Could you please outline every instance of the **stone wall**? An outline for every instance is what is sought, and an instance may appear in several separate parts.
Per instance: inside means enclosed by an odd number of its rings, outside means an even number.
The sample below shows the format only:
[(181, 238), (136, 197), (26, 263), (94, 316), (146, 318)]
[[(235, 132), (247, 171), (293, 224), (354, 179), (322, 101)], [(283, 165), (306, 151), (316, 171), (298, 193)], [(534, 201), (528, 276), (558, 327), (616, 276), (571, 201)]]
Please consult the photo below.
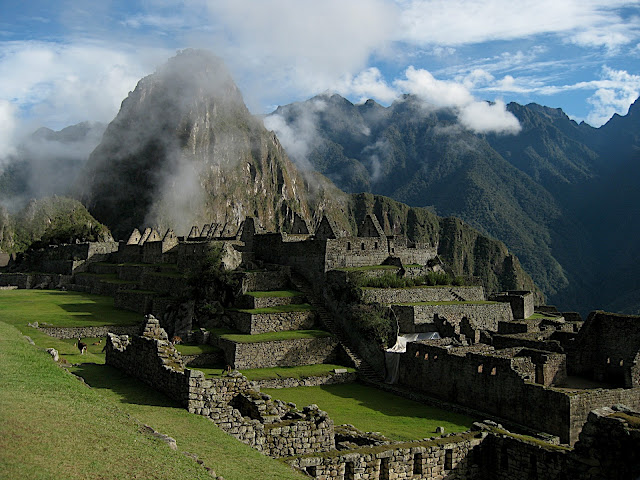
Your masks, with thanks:
[(271, 296), (261, 297), (249, 295), (243, 295), (235, 301), (235, 307), (242, 309), (252, 309), (274, 307), (296, 304), (301, 304), (306, 302), (306, 297), (302, 294), (298, 295), (285, 297)]
[(54, 338), (67, 339), (75, 338), (106, 337), (110, 333), (121, 335), (133, 335), (139, 332), (140, 328), (139, 324), (135, 325), (127, 326), (120, 325), (108, 326), (82, 327), (38, 327), (39, 330)]
[(346, 238), (328, 239), (326, 242), (325, 265), (325, 271), (338, 268), (380, 265), (390, 256), (386, 238), (372, 237), (348, 237)]
[(336, 384), (352, 383), (356, 381), (357, 377), (357, 373), (339, 373), (322, 376), (311, 376), (300, 378), (284, 378), (268, 379), (253, 381), (253, 383), (261, 388), (292, 388), (306, 386), (333, 385)]
[(267, 368), (281, 366), (297, 366), (324, 363), (334, 363), (337, 357), (338, 343), (334, 337), (323, 337), (321, 338), (309, 338), (267, 342), (245, 343), (238, 343), (220, 338), (214, 343), (225, 352), (225, 357), (228, 364), (237, 369)]
[(392, 307), (400, 326), (400, 330), (404, 333), (408, 333), (428, 331), (440, 331), (441, 336), (452, 336), (461, 334), (462, 321), (466, 318), (472, 329), (479, 330), (497, 331), (499, 322), (512, 320), (511, 305), (503, 303), (494, 303), (476, 304), (470, 303), (465, 304), (417, 305), (396, 305)]
[(282, 268), (282, 269), (251, 272), (242, 272), (242, 292), (253, 291), (260, 291), (281, 290), (288, 289), (290, 284), (290, 274), (288, 268)]
[(140, 286), (142, 290), (153, 291), (164, 295), (171, 294), (178, 296), (186, 287), (186, 281), (185, 277), (173, 274), (169, 274), (161, 272), (149, 272), (143, 274)]
[(639, 364), (635, 361), (640, 349), (640, 316), (615, 314), (598, 311), (591, 313), (585, 322), (576, 339), (574, 348), (569, 351), (569, 369), (573, 374), (586, 376), (599, 381), (603, 381), (628, 388), (640, 386)]
[(143, 335), (134, 337), (109, 335), (106, 348), (106, 363), (122, 370), (161, 391), (187, 408), (189, 412), (209, 417), (223, 430), (267, 455), (275, 457), (298, 455), (335, 449), (333, 423), (326, 413), (313, 406), (306, 407), (301, 411), (278, 400), (272, 400), (268, 395), (260, 394), (246, 378), (239, 374), (229, 377), (206, 379), (201, 371), (185, 369), (180, 355), (168, 341), (168, 337), (155, 318), (150, 317), (145, 325)]
[(532, 292), (528, 291), (509, 291), (505, 292), (500, 292), (492, 295), (490, 300), (509, 303), (513, 313), (513, 318), (518, 319), (526, 319), (533, 315), (534, 311), (534, 296)]
[(478, 432), (475, 436), (463, 435), (440, 439), (438, 441), (410, 442), (382, 447), (365, 447), (343, 452), (334, 452), (320, 456), (306, 456), (285, 460), (291, 465), (304, 471), (313, 478), (322, 479), (366, 480), (391, 479), (438, 479), (457, 480), (479, 478), (481, 471), (481, 445), (486, 434)]
[(156, 294), (155, 292), (151, 292), (139, 290), (120, 290), (115, 293), (114, 300), (114, 305), (115, 307), (129, 310), (143, 314), (154, 312), (153, 305)]
[(405, 303), (428, 302), (458, 301), (462, 299), (464, 301), (485, 301), (484, 290), (482, 286), (471, 286), (467, 287), (455, 286), (423, 286), (425, 287), (403, 288), (362, 288), (362, 298), (364, 302), (386, 304)]
[(70, 283), (72, 278), (70, 275), (30, 273), (0, 273), (0, 286), (16, 286), (20, 289), (45, 288), (50, 289), (67, 287)]
[(25, 261), (24, 268), (28, 270), (34, 270), (45, 273), (56, 273), (66, 275), (70, 275), (76, 271), (83, 271), (88, 263), (107, 260), (114, 253), (118, 250), (118, 242), (91, 242), (88, 243), (53, 245), (43, 249), (28, 252), (25, 256)]
[[(310, 281), (317, 281), (324, 272), (324, 253), (325, 251), (324, 242), (316, 239), (311, 239), (303, 241), (296, 241), (295, 237), (290, 238), (286, 235), (280, 234), (262, 234), (256, 236), (253, 242), (253, 246), (256, 258), (265, 262), (276, 263), (289, 266), (304, 276)], [(258, 291), (263, 289), (255, 289)]]
[(252, 314), (252, 313), (240, 311), (227, 311), (227, 315), (232, 321), (236, 329), (245, 334), (257, 334), (269, 332), (297, 330), (304, 329), (310, 329), (314, 327), (316, 323), (315, 312), (307, 310), (305, 311), (298, 311), (271, 313)]
[[(550, 433), (559, 436), (563, 442), (570, 443), (570, 402), (568, 394), (533, 383), (536, 379), (534, 372), (529, 372), (530, 380), (525, 380), (523, 361), (527, 357), (517, 357), (518, 349), (507, 351), (494, 351), (482, 345), (464, 348), (446, 348), (446, 346), (431, 346), (426, 341), (407, 344), (407, 353), (401, 356), (399, 374), (399, 383), (451, 402), (466, 406), (524, 425), (533, 429)], [(520, 369), (515, 367), (518, 362)]]
[(626, 389), (619, 388), (617, 389), (599, 389), (584, 391), (570, 396), (570, 442), (573, 443), (578, 439), (583, 426), (587, 420), (589, 413), (593, 410), (606, 406), (621, 404), (636, 410), (640, 410), (640, 388)]

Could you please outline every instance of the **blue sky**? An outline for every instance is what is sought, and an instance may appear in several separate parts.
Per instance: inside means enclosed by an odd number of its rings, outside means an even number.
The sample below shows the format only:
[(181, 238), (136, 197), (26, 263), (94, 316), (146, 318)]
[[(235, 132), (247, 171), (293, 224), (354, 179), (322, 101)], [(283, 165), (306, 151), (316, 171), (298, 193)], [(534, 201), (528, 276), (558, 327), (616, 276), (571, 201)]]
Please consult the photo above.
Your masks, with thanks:
[[(223, 58), (232, 71), (250, 109), (255, 113), (268, 113), (276, 107), (328, 91), (340, 93), (356, 103), (372, 97), (386, 106), (402, 93), (414, 93), (439, 106), (453, 106), (474, 114), (473, 122), (510, 128), (503, 104), (513, 101), (521, 103), (534, 102), (563, 109), (570, 117), (599, 127), (615, 112), (626, 115), (629, 106), (640, 94), (640, 5), (639, 1), (605, 0), (322, 0), (187, 0), (180, 2), (160, 0), (100, 1), (0, 0), (0, 156), (10, 150), (22, 133), (44, 125), (56, 129), (84, 120), (108, 122), (116, 115), (121, 102), (141, 77), (149, 74), (179, 49), (190, 47), (207, 48)], [(482, 100), (497, 102), (491, 110), (480, 104)]]

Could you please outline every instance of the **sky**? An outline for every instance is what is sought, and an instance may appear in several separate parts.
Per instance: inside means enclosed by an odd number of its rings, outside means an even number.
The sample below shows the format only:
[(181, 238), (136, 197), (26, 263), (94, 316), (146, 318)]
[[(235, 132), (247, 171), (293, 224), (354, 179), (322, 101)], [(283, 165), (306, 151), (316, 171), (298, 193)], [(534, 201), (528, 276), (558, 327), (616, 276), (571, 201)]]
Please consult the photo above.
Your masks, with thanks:
[(513, 101), (523, 104), (533, 102), (564, 110), (572, 119), (600, 127), (615, 113), (623, 115), (640, 93), (640, 2), (636, 0), (277, 0), (103, 0), (96, 2), (69, 0), (0, 0), (0, 158), (13, 150), (20, 135), (44, 125), (55, 130), (83, 121), (110, 122), (124, 99), (142, 77), (150, 74), (180, 49), (191, 47), (210, 49), (227, 63), (252, 113), (269, 113), (279, 106), (328, 92), (338, 93), (357, 103), (372, 98), (386, 106), (404, 93), (412, 93), (437, 106), (455, 107), (470, 117), (475, 132), (494, 121), (508, 131), (510, 119), (504, 105)]

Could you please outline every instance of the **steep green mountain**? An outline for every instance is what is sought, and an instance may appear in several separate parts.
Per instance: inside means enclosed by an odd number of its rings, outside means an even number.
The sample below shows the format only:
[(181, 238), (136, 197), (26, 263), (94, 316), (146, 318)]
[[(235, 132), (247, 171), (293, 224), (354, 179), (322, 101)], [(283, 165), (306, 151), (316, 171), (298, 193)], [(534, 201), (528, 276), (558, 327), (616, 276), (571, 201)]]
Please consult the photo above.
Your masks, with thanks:
[(81, 241), (98, 241), (112, 239), (109, 230), (94, 218), (90, 214), (80, 202), (71, 198), (54, 196), (31, 200), (26, 206), (14, 214), (9, 213), (4, 207), (0, 206), (0, 250), (9, 253), (16, 253), (24, 251), (35, 242), (44, 245), (59, 243), (70, 243), (77, 239)]
[(134, 91), (123, 101), (120, 112), (107, 128), (102, 141), (91, 154), (85, 169), (76, 182), (82, 201), (95, 216), (109, 225), (118, 237), (124, 237), (135, 227), (147, 225), (169, 226), (186, 233), (192, 224), (216, 223), (225, 226), (226, 233), (234, 233), (243, 218), (250, 215), (257, 217), (266, 228), (276, 229), (291, 221), (295, 212), (310, 220), (312, 215), (305, 180), (288, 159), (274, 134), (267, 131), (259, 119), (249, 113), (239, 91), (221, 60), (208, 52), (187, 49), (171, 59), (155, 73), (141, 80)]
[(595, 307), (629, 311), (640, 308), (640, 303), (619, 299), (640, 297), (640, 285), (623, 272), (638, 268), (633, 241), (640, 218), (634, 184), (640, 164), (638, 153), (640, 102), (635, 103), (626, 117), (616, 117), (599, 129), (572, 121), (560, 110), (532, 104), (526, 106), (510, 103), (507, 108), (519, 120), (522, 130), (518, 135), (475, 134), (461, 127), (454, 110), (435, 108), (407, 95), (385, 108), (371, 100), (357, 106), (338, 95), (321, 95), (307, 101), (280, 107), (264, 121), (267, 126), (276, 130), (286, 148), (292, 137), (305, 142), (307, 149), (296, 149), (304, 158), (293, 157), (302, 165), (307, 162), (348, 192), (363, 191), (386, 195), (413, 206), (429, 206), (439, 214), (459, 217), (482, 232), (505, 242), (522, 260), (524, 266), (551, 301), (564, 309), (575, 309), (585, 312)]

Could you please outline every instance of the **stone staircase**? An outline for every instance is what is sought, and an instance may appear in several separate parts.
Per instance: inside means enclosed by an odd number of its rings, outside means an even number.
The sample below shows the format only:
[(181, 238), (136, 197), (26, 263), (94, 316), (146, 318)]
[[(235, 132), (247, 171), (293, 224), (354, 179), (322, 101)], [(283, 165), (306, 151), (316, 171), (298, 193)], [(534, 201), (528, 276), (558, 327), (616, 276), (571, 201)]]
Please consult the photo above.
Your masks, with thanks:
[(380, 383), (384, 381), (383, 377), (362, 358), (359, 355), (341, 326), (336, 323), (322, 301), (318, 297), (313, 290), (312, 286), (303, 277), (296, 273), (291, 272), (291, 281), (297, 290), (305, 294), (309, 303), (314, 307), (317, 316), (326, 329), (332, 333), (337, 339), (342, 348), (358, 370), (358, 374), (362, 379), (371, 383)]

